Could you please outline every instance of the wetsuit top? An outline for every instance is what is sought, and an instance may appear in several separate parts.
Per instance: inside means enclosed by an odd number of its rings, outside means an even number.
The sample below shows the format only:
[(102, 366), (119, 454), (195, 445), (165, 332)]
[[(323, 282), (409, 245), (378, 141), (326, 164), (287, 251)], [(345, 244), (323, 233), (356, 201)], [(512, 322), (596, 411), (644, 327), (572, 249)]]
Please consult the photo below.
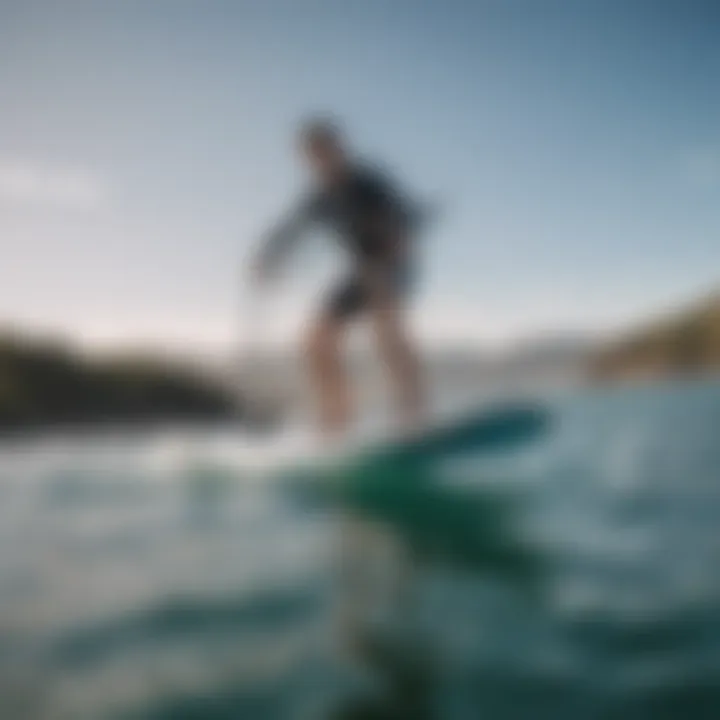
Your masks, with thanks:
[(316, 191), (303, 201), (289, 217), (271, 232), (263, 250), (263, 260), (271, 262), (310, 225), (317, 223), (325, 226), (333, 231), (358, 262), (381, 261), (393, 257), (394, 246), (398, 239), (398, 232), (405, 234), (411, 223), (411, 212), (401, 193), (379, 172), (363, 166), (354, 166), (341, 184), (331, 188)]

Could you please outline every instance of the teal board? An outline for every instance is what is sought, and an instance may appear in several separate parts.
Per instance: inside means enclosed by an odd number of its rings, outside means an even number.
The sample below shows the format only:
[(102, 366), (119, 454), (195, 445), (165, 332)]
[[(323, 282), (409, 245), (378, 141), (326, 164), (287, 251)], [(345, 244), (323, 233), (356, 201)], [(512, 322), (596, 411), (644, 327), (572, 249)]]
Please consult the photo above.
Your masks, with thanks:
[(419, 554), (448, 557), (464, 564), (501, 567), (513, 573), (532, 564), (529, 555), (514, 538), (510, 523), (517, 500), (501, 490), (447, 488), (440, 480), (448, 461), (478, 458), (515, 451), (543, 438), (551, 428), (551, 412), (544, 406), (523, 404), (480, 411), (409, 441), (378, 446), (343, 459), (325, 468), (308, 468), (293, 474), (293, 488), (311, 503), (344, 508), (376, 520), (385, 521), (406, 536)]
[(518, 404), (480, 410), (447, 424), (429, 431), (418, 437), (408, 441), (390, 444), (370, 451), (370, 456), (377, 461), (400, 463), (407, 462), (431, 462), (438, 459), (471, 455), (496, 451), (506, 452), (517, 446), (537, 439), (549, 429), (551, 418), (548, 408), (538, 404)]

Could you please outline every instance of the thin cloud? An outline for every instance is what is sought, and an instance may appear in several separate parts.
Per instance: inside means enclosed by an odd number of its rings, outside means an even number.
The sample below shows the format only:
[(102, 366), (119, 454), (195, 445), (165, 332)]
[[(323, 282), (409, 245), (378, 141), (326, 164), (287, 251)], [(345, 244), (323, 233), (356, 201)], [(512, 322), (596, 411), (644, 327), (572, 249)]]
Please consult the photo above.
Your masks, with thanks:
[(107, 188), (104, 182), (92, 172), (78, 167), (51, 165), (23, 160), (0, 160), (0, 201), (11, 204), (54, 208), (78, 211), (87, 211), (94, 210), (106, 205), (108, 199)]

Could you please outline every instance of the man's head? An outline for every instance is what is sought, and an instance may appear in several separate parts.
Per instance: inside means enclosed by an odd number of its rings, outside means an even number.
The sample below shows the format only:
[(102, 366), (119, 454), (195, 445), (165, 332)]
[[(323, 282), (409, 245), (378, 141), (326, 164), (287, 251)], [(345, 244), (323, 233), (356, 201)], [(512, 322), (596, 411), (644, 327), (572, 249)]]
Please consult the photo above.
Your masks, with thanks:
[(347, 153), (341, 131), (332, 121), (324, 119), (312, 119), (304, 124), (300, 131), (300, 144), (302, 153), (310, 164), (314, 173), (318, 175), (322, 182), (332, 182), (342, 175), (348, 164)]

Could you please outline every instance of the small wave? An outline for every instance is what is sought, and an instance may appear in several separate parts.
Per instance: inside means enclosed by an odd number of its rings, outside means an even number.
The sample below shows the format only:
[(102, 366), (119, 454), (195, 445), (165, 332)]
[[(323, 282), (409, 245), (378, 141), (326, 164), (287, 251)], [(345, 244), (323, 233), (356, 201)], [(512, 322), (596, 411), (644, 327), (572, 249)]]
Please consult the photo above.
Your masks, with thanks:
[(276, 632), (316, 609), (320, 598), (317, 584), (306, 587), (279, 588), (254, 595), (235, 597), (204, 598), (200, 597), (172, 598), (161, 604), (132, 612), (126, 616), (91, 627), (83, 627), (67, 632), (52, 642), (49, 654), (51, 661), (64, 667), (90, 664), (125, 649), (136, 650), (140, 646), (161, 642), (178, 642), (190, 637), (235, 634), (239, 636), (271, 629)]

